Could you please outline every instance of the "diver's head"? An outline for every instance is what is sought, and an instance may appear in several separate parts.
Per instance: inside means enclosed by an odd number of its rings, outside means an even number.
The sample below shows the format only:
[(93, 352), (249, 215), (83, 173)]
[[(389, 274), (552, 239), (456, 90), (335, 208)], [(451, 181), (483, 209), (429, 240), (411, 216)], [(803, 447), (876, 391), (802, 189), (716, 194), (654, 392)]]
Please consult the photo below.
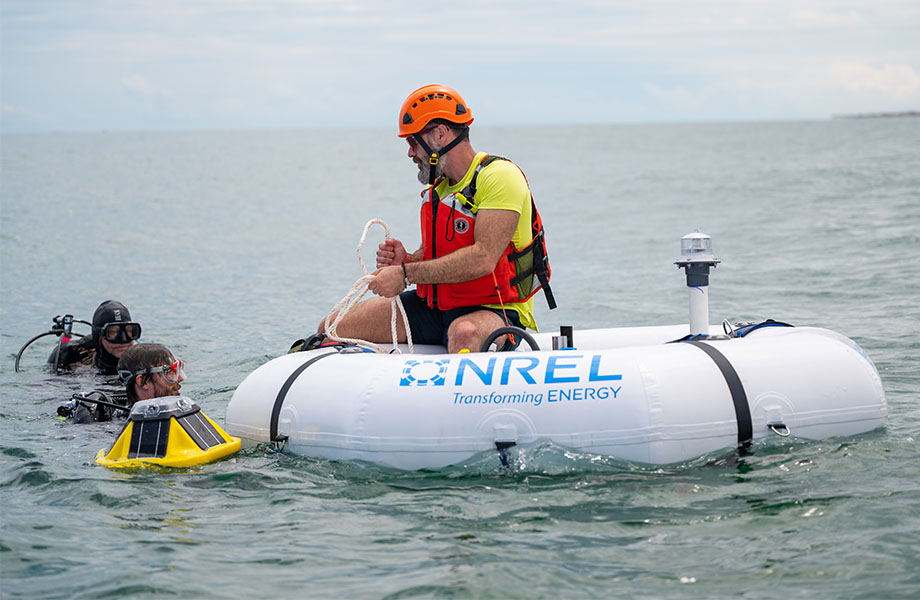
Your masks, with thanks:
[(167, 348), (159, 344), (147, 343), (140, 343), (132, 346), (125, 351), (117, 363), (118, 374), (125, 386), (129, 404), (133, 405), (136, 401), (166, 396), (179, 395), (180, 385), (185, 378), (183, 361), (177, 360)]
[(92, 322), (92, 336), (95, 348), (99, 351), (114, 357), (115, 361), (107, 361), (114, 363), (134, 341), (141, 336), (141, 327), (139, 323), (133, 322), (129, 311), (122, 303), (112, 300), (108, 300), (99, 305), (94, 314)]

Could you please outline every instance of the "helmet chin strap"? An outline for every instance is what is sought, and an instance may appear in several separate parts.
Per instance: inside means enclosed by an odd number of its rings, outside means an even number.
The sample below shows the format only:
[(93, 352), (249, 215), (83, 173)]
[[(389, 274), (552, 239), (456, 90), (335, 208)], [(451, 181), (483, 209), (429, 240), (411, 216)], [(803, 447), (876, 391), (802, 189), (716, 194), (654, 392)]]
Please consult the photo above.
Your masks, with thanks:
[(435, 168), (438, 164), (440, 158), (462, 141), (468, 138), (469, 132), (469, 128), (464, 128), (462, 132), (453, 140), (443, 148), (437, 151), (433, 151), (423, 139), (420, 134), (415, 136), (416, 140), (428, 156), (429, 170), (429, 185), (434, 185), (435, 181)]

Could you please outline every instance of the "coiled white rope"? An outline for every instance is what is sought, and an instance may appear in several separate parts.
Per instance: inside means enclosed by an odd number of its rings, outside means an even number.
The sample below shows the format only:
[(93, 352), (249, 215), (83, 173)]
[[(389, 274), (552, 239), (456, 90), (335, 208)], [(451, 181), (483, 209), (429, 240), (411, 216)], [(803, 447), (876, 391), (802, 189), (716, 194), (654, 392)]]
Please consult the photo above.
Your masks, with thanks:
[[(363, 261), (362, 252), (370, 227), (374, 225), (381, 225), (385, 231), (385, 238), (390, 239), (390, 228), (385, 222), (379, 219), (373, 219), (366, 224), (357, 247), (358, 260), (365, 275), (357, 280), (346, 295), (332, 309), (325, 319), (325, 331), (327, 338), (334, 341), (352, 344), (370, 349), (379, 353), (384, 353), (388, 351), (378, 344), (365, 340), (342, 337), (337, 334), (337, 327), (349, 310), (361, 300), (368, 290), (368, 283), (374, 278), (368, 271)], [(389, 352), (398, 352), (397, 313), (401, 314), (407, 336), (408, 348), (410, 354), (414, 352), (411, 332), (407, 316), (399, 295), (395, 295), (391, 300), (391, 331), (393, 348)]]

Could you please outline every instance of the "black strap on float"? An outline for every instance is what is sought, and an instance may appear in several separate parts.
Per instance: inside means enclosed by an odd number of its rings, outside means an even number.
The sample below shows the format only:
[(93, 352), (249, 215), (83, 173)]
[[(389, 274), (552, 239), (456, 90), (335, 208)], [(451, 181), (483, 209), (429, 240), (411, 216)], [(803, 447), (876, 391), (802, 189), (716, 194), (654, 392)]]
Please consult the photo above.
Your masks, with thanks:
[(724, 355), (709, 344), (693, 340), (687, 340), (684, 342), (701, 349), (712, 359), (720, 370), (729, 388), (734, 406), (737, 423), (739, 447), (746, 447), (750, 445), (753, 437), (753, 430), (752, 419), (745, 391), (737, 373), (729, 361)]
[(338, 352), (329, 352), (315, 357), (307, 361), (299, 367), (292, 373), (281, 387), (273, 405), (270, 423), (270, 441), (275, 442), (283, 442), (287, 440), (287, 436), (278, 437), (278, 423), (280, 414), (284, 401), (289, 390), (300, 374), (317, 361), (325, 357), (336, 354)]

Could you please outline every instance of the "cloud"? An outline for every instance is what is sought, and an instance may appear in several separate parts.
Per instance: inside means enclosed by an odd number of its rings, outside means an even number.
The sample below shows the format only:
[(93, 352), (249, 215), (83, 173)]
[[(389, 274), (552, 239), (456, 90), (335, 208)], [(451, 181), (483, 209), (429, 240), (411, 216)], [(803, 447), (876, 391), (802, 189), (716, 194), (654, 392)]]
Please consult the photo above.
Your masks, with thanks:
[(663, 88), (655, 84), (646, 82), (641, 85), (641, 89), (651, 98), (665, 102), (677, 106), (696, 106), (700, 104), (701, 100), (696, 93), (684, 87)]
[(16, 130), (23, 127), (34, 126), (42, 126), (48, 122), (49, 116), (26, 107), (7, 103), (0, 103), (0, 121), (4, 130), (11, 129)]
[(14, 117), (27, 119), (33, 121), (41, 121), (45, 120), (45, 116), (22, 106), (17, 106), (10, 104), (4, 103), (0, 105), (0, 115), (6, 118)]
[(791, 16), (791, 23), (796, 27), (806, 29), (832, 29), (852, 27), (858, 27), (864, 24), (864, 20), (862, 16), (852, 11), (845, 14), (834, 13), (818, 10), (799, 10), (793, 12)]
[(22, 107), (11, 105), (3, 102), (0, 106), (0, 112), (4, 115), (19, 115), (28, 116), (32, 117), (37, 116), (34, 112)]
[(122, 77), (120, 81), (123, 87), (136, 94), (145, 97), (168, 97), (171, 95), (169, 91), (153, 84), (146, 80), (143, 76), (137, 74), (133, 74), (128, 76)]
[(829, 72), (831, 79), (839, 85), (853, 92), (874, 92), (896, 101), (905, 101), (920, 95), (920, 76), (910, 65), (895, 65), (887, 64), (877, 67), (865, 62), (853, 61), (836, 61), (829, 66)]
[[(137, 127), (276, 127), (390, 125), (394, 108), (409, 89), (430, 81), (449, 82), (470, 98), (482, 123), (572, 122), (791, 118), (815, 118), (851, 110), (898, 110), (920, 103), (920, 54), (915, 40), (920, 10), (917, 0), (748, 0), (741, 2), (653, 0), (638, 4), (617, 0), (515, 0), (436, 4), (414, 11), (402, 0), (168, 0), (145, 2), (0, 0), (3, 29), (2, 101), (47, 116), (36, 128), (118, 127), (134, 116), (142, 118)], [(30, 125), (26, 114), (4, 108), (5, 124)], [(444, 36), (444, 22), (463, 34)]]

